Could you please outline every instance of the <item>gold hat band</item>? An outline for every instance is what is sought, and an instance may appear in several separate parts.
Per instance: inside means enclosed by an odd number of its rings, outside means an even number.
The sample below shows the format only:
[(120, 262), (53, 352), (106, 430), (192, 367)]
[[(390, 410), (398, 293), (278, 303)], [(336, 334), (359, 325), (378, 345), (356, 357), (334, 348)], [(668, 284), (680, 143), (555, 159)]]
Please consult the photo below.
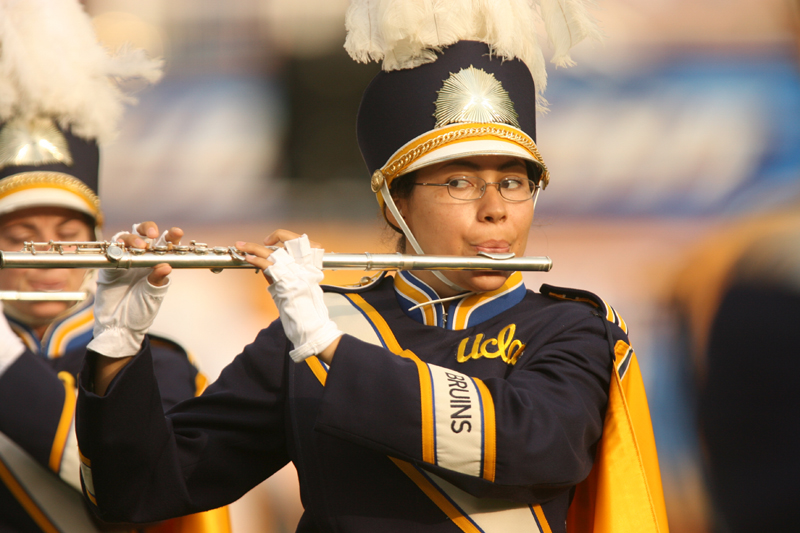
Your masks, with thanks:
[(468, 140), (497, 140), (513, 143), (521, 147), (533, 157), (543, 168), (541, 179), (543, 189), (549, 182), (549, 172), (534, 141), (530, 137), (520, 130), (503, 124), (473, 124), (457, 124), (434, 130), (413, 140), (396, 152), (384, 166), (373, 174), (371, 186), (373, 191), (377, 193), (380, 189), (384, 180), (390, 185), (394, 179), (403, 174), (413, 162), (425, 155), (444, 146)]
[(93, 190), (80, 180), (70, 175), (57, 172), (40, 171), (26, 172), (9, 176), (0, 180), (0, 203), (5, 198), (21, 191), (40, 188), (46, 188), (63, 190), (71, 193), (81, 200), (86, 206), (86, 212), (95, 218), (97, 226), (103, 226), (103, 216), (100, 205), (100, 200)]

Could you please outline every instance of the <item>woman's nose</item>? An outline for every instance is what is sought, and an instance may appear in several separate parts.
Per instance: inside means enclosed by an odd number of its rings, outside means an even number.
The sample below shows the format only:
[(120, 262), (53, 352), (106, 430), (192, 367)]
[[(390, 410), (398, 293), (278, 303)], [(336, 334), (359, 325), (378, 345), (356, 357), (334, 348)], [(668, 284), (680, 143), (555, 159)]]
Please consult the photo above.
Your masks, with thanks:
[(505, 218), (507, 211), (507, 201), (500, 195), (500, 183), (487, 182), (483, 196), (479, 200), (479, 217), (483, 220), (496, 222)]

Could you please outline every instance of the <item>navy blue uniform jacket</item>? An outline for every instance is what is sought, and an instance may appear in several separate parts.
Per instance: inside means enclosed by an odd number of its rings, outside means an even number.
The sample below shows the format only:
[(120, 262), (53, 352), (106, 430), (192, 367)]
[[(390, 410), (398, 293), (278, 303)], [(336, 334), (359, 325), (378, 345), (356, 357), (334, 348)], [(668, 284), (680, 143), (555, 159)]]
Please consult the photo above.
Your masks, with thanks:
[[(0, 431), (37, 462), (53, 473), (50, 483), (65, 484), (59, 476), (70, 477), (69, 469), (75, 467), (74, 484), (78, 484), (78, 457), (74, 437), (73, 418), (75, 406), (75, 382), (86, 352), (86, 346), (92, 337), (93, 319), (93, 299), (89, 299), (50, 325), (40, 341), (30, 328), (11, 317), (7, 317), (12, 328), (27, 346), (26, 350), (0, 377)], [(163, 392), (159, 408), (168, 409), (180, 401), (194, 396), (198, 382), (198, 371), (181, 347), (169, 341), (159, 339), (151, 343), (156, 380)], [(37, 514), (45, 516), (39, 519), (48, 522), (47, 512), (29, 498), (29, 492), (37, 492), (44, 487), (26, 485), (25, 481), (15, 476), (17, 464), (5, 464), (0, 458), (0, 488), (0, 531), (39, 532), (43, 530), (30, 515)]]
[(497, 291), (468, 296), (445, 311), (440, 303), (411, 309), (413, 303), (436, 297), (428, 287), (406, 272), (359, 289), (326, 289), (326, 304), (344, 332), (330, 369), (314, 357), (296, 365), (287, 354), (292, 349), (278, 320), (262, 331), (201, 396), (181, 403), (164, 415), (152, 365), (152, 347), (148, 344), (117, 377), (103, 398), (92, 393), (90, 356), (81, 378), (77, 420), (78, 441), (84, 459), (83, 482), (98, 514), (105, 520), (148, 521), (218, 507), (233, 501), (292, 460), (297, 469), (305, 512), (297, 531), (399, 532), (514, 531), (563, 531), (573, 487), (589, 474), (604, 420), (615, 341), (628, 338), (622, 328), (594, 306), (526, 291), (518, 272)]

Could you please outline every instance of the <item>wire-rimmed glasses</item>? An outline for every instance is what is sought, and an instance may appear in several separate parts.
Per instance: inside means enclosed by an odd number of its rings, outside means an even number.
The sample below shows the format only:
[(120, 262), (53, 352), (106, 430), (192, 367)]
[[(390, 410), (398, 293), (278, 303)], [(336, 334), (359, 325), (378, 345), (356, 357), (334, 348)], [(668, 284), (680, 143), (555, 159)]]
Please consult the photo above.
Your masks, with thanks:
[(483, 197), (488, 186), (496, 186), (501, 197), (510, 202), (522, 202), (531, 199), (539, 186), (534, 181), (528, 178), (513, 176), (506, 177), (497, 182), (487, 182), (478, 176), (460, 176), (451, 178), (446, 183), (417, 183), (413, 185), (446, 187), (450, 196), (459, 200), (470, 201), (479, 199)]

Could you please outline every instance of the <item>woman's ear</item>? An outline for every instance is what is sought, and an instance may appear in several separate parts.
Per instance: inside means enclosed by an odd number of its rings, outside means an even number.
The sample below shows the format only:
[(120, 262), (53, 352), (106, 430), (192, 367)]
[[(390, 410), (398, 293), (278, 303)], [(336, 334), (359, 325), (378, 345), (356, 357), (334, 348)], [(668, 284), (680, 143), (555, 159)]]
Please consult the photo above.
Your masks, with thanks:
[[(402, 198), (393, 198), (395, 205), (401, 216), (404, 220), (406, 216), (406, 211), (407, 203), (406, 199)], [(384, 206), (384, 211), (387, 221), (391, 224), (395, 226), (399, 226), (399, 225), (391, 210), (385, 207)]]

